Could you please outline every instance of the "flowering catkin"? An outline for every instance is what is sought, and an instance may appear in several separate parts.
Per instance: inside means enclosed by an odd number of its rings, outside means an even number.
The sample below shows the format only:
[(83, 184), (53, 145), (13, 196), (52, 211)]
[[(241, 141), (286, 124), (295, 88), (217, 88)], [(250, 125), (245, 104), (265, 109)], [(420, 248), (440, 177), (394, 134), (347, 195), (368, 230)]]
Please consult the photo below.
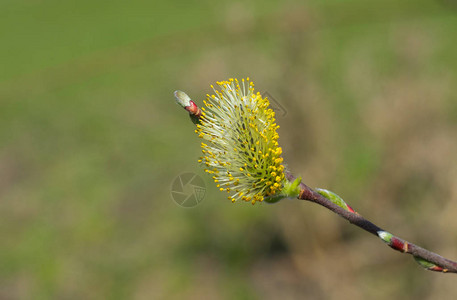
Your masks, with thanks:
[(205, 142), (201, 143), (203, 155), (198, 161), (206, 166), (205, 171), (210, 174), (220, 190), (228, 192), (232, 202), (239, 200), (249, 201), (253, 204), (258, 201), (263, 201), (265, 197), (273, 196), (282, 191), (285, 183), (282, 150), (277, 141), (279, 136), (276, 131), (279, 127), (275, 122), (275, 113), (269, 106), (269, 100), (254, 92), (254, 84), (248, 78), (240, 81), (231, 78), (227, 81), (217, 82), (220, 91), (213, 88), (215, 95), (207, 95), (196, 132)]

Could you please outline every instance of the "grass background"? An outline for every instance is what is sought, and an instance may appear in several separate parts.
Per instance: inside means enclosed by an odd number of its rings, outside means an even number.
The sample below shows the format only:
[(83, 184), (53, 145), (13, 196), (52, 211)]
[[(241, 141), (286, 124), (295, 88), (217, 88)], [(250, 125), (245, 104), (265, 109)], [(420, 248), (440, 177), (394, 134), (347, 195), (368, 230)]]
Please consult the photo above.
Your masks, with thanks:
[[(200, 152), (199, 142), (185, 113), (174, 102), (172, 91), (182, 89), (199, 103), (210, 90), (209, 84), (231, 77), (251, 77), (260, 91), (269, 93), (284, 109), (286, 115), (278, 114), (280, 141), (288, 167), (309, 185), (332, 189), (368, 219), (394, 233), (452, 259), (457, 259), (457, 100), (454, 93), (457, 80), (457, 2), (451, 0), (429, 1), (254, 1), (250, 2), (178, 1), (3, 1), (0, 6), (0, 299), (272, 299), (283, 298), (336, 299), (435, 299), (457, 294), (454, 276), (423, 271), (411, 258), (388, 249), (381, 242), (320, 207), (297, 201), (285, 201), (275, 205), (233, 205), (213, 185), (196, 162)], [(174, 179), (183, 172), (195, 172), (205, 180), (207, 189), (204, 202), (192, 210), (181, 208), (172, 201), (169, 190)]]

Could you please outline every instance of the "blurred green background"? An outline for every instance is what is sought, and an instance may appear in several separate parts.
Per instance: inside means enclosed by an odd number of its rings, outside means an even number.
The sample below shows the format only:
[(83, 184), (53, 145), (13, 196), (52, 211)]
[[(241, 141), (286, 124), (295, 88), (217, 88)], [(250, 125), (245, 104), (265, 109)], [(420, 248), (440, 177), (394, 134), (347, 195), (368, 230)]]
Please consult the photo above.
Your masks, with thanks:
[[(231, 77), (251, 77), (259, 91), (268, 93), (285, 111), (278, 115), (280, 141), (288, 167), (309, 185), (334, 190), (364, 216), (389, 231), (450, 258), (457, 259), (457, 2), (452, 0), (430, 1), (364, 1), (360, 0), (219, 2), (209, 1), (2, 1), (0, 7), (0, 299), (9, 299), (365, 299), (435, 299), (457, 294), (456, 276), (424, 271), (408, 256), (394, 252), (373, 237), (321, 207), (303, 201), (285, 201), (275, 205), (232, 204), (216, 188), (197, 163), (200, 152), (199, 141), (185, 112), (174, 103), (173, 90), (185, 90), (199, 105), (213, 82)], [(195, 208), (181, 208), (171, 198), (171, 183), (181, 172), (194, 172), (203, 178), (207, 188), (204, 201)]]

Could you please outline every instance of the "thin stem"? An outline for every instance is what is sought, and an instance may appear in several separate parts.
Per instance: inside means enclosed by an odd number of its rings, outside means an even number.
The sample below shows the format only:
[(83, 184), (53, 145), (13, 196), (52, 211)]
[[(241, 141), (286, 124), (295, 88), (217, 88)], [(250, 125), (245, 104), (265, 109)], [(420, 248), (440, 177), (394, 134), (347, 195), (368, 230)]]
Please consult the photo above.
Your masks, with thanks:
[[(401, 252), (413, 255), (418, 261), (422, 260), (433, 264), (427, 266), (421, 265), (427, 269), (433, 271), (455, 273), (457, 273), (457, 263), (416, 245), (408, 242), (396, 236), (391, 235), (376, 225), (366, 219), (357, 213), (346, 210), (331, 201), (301, 182), (300, 187), (301, 191), (297, 199), (310, 201), (325, 207), (335, 213), (357, 226), (374, 235), (378, 236), (392, 248)], [(288, 172), (286, 172), (286, 178), (290, 181), (296, 180), (294, 176)], [(384, 234), (390, 235), (388, 239), (383, 238)]]

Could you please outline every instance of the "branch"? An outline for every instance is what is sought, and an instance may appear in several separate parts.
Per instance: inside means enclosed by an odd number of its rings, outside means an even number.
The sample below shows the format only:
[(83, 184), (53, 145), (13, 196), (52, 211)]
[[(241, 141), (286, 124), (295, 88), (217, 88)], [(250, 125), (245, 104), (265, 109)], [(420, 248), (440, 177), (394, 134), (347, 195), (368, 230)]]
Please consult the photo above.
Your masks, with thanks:
[[(357, 226), (372, 234), (377, 236), (395, 250), (413, 255), (416, 261), (423, 267), (431, 271), (457, 273), (457, 263), (400, 238), (385, 231), (381, 228), (366, 219), (356, 212), (349, 206), (345, 209), (319, 193), (313, 190), (303, 183), (300, 183), (300, 193), (297, 199), (310, 201), (325, 207), (335, 213)], [(286, 176), (289, 181), (295, 180), (294, 176), (288, 172), (286, 172)]]

